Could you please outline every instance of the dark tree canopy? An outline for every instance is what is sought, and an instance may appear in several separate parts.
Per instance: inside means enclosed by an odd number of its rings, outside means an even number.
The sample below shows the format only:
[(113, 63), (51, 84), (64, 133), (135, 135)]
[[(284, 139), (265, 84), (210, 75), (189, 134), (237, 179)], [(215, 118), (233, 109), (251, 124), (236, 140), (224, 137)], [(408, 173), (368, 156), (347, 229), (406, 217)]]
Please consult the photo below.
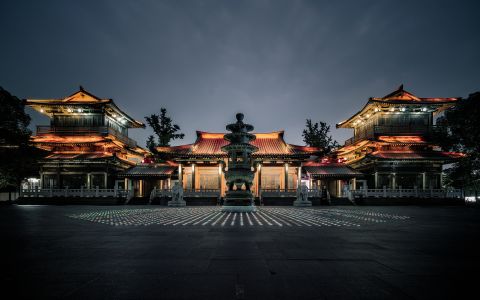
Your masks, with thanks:
[(155, 114), (145, 117), (147, 122), (154, 132), (157, 137), (157, 142), (152, 134), (149, 138), (146, 143), (150, 151), (155, 152), (155, 147), (160, 146), (170, 146), (170, 141), (177, 139), (184, 139), (184, 133), (176, 133), (180, 131), (180, 127), (176, 124), (174, 124), (171, 118), (167, 115), (167, 111), (165, 108), (161, 108), (160, 115)]
[(304, 129), (302, 134), (304, 142), (309, 146), (322, 148), (325, 152), (325, 154), (330, 153), (334, 148), (338, 147), (338, 143), (334, 140), (330, 134), (330, 126), (326, 123), (321, 121), (317, 123), (312, 123), (311, 119), (306, 119), (306, 128)]
[(24, 177), (36, 174), (37, 168), (36, 160), (41, 157), (42, 151), (35, 148), (29, 144), (31, 132), (28, 128), (30, 121), (30, 116), (24, 112), (25, 105), (23, 101), (12, 95), (7, 91), (0, 87), (0, 189), (18, 187), (21, 181)]
[(447, 183), (453, 186), (463, 188), (472, 188), (478, 191), (480, 187), (480, 92), (475, 93), (470, 94), (468, 98), (459, 100), (454, 108), (447, 110), (444, 115), (437, 120), (437, 124), (444, 128), (436, 138), (439, 145), (446, 151), (458, 151), (467, 155), (454, 163), (452, 167), (446, 170), (447, 176)]

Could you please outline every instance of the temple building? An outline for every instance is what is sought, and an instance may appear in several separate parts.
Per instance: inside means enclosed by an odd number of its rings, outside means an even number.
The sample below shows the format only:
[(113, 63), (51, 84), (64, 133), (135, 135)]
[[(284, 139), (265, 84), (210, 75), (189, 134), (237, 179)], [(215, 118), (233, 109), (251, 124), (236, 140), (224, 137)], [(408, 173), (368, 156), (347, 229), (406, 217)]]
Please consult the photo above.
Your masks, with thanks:
[[(117, 174), (141, 162), (147, 151), (138, 146), (136, 142), (128, 137), (128, 128), (145, 128), (144, 124), (135, 120), (119, 109), (112, 99), (102, 99), (86, 91), (81, 87), (78, 91), (67, 97), (60, 99), (26, 99), (26, 104), (42, 114), (50, 117), (50, 125), (37, 126), (35, 135), (31, 139), (36, 147), (49, 151), (49, 155), (40, 162), (41, 167), (40, 178), (42, 188), (93, 188), (97, 187), (101, 189), (113, 188), (116, 183)], [(123, 180), (117, 183), (123, 184)]]
[(442, 165), (451, 161), (462, 154), (442, 152), (432, 141), (432, 137), (437, 129), (434, 120), (438, 114), (454, 105), (458, 98), (420, 98), (404, 90), (402, 85), (395, 91), (381, 98), (369, 98), (366, 105), (358, 112), (348, 119), (337, 124), (337, 128), (353, 128), (354, 136), (346, 141), (344, 145), (336, 154), (350, 166), (366, 175), (364, 180), (357, 181), (357, 188), (381, 188), (396, 189), (400, 188), (437, 189), (442, 188)]
[[(255, 197), (281, 197), (294, 196), (300, 180), (311, 188), (324, 186), (328, 188), (332, 196), (341, 197), (344, 186), (350, 184), (351, 179), (362, 174), (342, 164), (318, 161), (323, 154), (323, 149), (314, 147), (300, 146), (286, 143), (284, 139), (284, 130), (266, 133), (254, 133), (256, 139), (251, 143), (259, 149), (252, 155), (257, 164), (252, 190)], [(153, 187), (159, 189), (171, 187), (172, 181), (179, 180), (184, 188), (187, 195), (199, 194), (225, 196), (226, 186), (222, 165), (228, 167), (228, 161), (227, 154), (220, 149), (229, 143), (224, 138), (225, 133), (214, 133), (198, 131), (195, 143), (169, 147), (157, 147), (157, 155), (166, 162), (159, 164), (141, 164), (119, 175), (129, 180), (127, 184), (134, 188), (136, 197), (148, 196)], [(305, 163), (305, 172), (301, 169)]]
[[(247, 183), (256, 202), (268, 205), (292, 205), (299, 186), (304, 184), (309, 188), (308, 195), (317, 205), (324, 199), (344, 198), (353, 203), (358, 198), (444, 198), (461, 197), (461, 189), (454, 195), (443, 188), (442, 177), (443, 166), (464, 154), (442, 151), (433, 143), (433, 137), (438, 129), (434, 121), (438, 114), (454, 105), (459, 98), (420, 98), (406, 91), (400, 86), (397, 90), (381, 98), (369, 98), (366, 105), (349, 119), (337, 124), (337, 128), (354, 128), (354, 136), (346, 141), (344, 146), (325, 156), (324, 149), (290, 144), (284, 140), (284, 131), (253, 133), (256, 137), (251, 143), (255, 148), (251, 170), (254, 174), (253, 184)], [(220, 203), (227, 190), (225, 175), (229, 166), (244, 159), (240, 151), (230, 151), (230, 157), (221, 149), (229, 143), (224, 137), (226, 133), (197, 132), (195, 143), (158, 148), (152, 153), (138, 146), (136, 142), (128, 137), (128, 128), (145, 128), (144, 124), (133, 119), (117, 107), (112, 99), (99, 98), (81, 88), (76, 93), (61, 99), (26, 99), (27, 105), (50, 118), (50, 125), (38, 126), (32, 141), (34, 145), (50, 153), (40, 161), (40, 187), (22, 189), (22, 197), (111, 197), (119, 199), (119, 203), (152, 203), (152, 199), (162, 199), (160, 203), (171, 196), (171, 187), (178, 182), (183, 188), (187, 205)]]

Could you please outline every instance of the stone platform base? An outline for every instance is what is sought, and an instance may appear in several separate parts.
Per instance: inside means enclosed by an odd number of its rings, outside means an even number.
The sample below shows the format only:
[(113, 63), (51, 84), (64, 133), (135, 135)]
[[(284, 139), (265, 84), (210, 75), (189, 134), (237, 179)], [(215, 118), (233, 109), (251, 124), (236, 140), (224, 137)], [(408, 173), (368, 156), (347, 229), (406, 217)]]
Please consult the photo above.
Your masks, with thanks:
[(293, 204), (295, 207), (310, 207), (312, 206), (312, 202), (310, 201), (294, 201)]
[(172, 200), (168, 202), (168, 206), (171, 207), (182, 207), (186, 206), (186, 202), (184, 201), (174, 201)]
[(235, 212), (239, 213), (244, 212), (255, 212), (257, 211), (256, 207), (252, 205), (246, 206), (224, 206), (226, 205), (222, 206), (222, 212)]

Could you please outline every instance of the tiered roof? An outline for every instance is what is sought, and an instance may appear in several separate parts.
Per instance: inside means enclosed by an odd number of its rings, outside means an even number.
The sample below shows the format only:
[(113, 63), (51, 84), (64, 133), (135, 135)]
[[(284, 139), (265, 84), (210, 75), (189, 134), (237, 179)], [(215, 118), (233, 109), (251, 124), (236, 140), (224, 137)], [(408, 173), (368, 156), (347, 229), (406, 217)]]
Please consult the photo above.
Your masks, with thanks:
[(370, 97), (368, 100), (366, 105), (358, 112), (346, 120), (341, 122), (336, 125), (337, 128), (353, 128), (354, 120), (358, 119), (357, 117), (372, 115), (375, 111), (384, 107), (399, 106), (426, 106), (433, 107), (434, 112), (438, 112), (452, 106), (459, 98), (455, 97), (441, 98), (425, 98), (419, 97), (405, 90), (402, 83), (398, 89), (383, 97)]
[(429, 151), (386, 151), (378, 150), (380, 151), (375, 151), (367, 155), (378, 159), (397, 160), (404, 160), (402, 161), (408, 160), (410, 161), (419, 160), (449, 161), (453, 159), (460, 158), (464, 156), (464, 154), (456, 152)]
[(162, 177), (171, 176), (175, 171), (177, 167), (172, 164), (139, 164), (119, 174), (119, 177), (126, 177), (130, 178), (135, 177), (142, 177), (146, 176), (151, 177)]
[[(135, 141), (104, 126), (83, 127), (79, 126), (78, 131), (74, 128), (62, 131), (50, 126), (44, 126), (46, 130), (41, 132), (37, 130), (37, 135), (31, 137), (32, 141), (36, 147), (53, 152), (45, 158), (50, 161), (67, 160), (74, 161), (99, 159), (106, 160), (118, 160), (130, 164), (134, 164), (148, 152), (137, 145)], [(41, 113), (51, 118), (55, 114), (80, 114), (89, 113), (92, 109), (96, 112), (102, 112), (118, 121), (123, 127), (138, 128), (142, 128), (146, 126), (142, 123), (135, 120), (118, 108), (112, 99), (102, 99), (88, 92), (81, 87), (78, 91), (69, 96), (59, 99), (29, 99), (24, 103)]]
[(61, 108), (65, 108), (67, 107), (72, 108), (72, 112), (77, 112), (74, 110), (85, 106), (104, 107), (105, 109), (105, 113), (116, 119), (122, 120), (124, 125), (131, 128), (144, 128), (145, 126), (143, 123), (135, 120), (124, 112), (114, 103), (113, 99), (100, 98), (86, 91), (80, 86), (79, 90), (67, 97), (58, 99), (27, 99), (26, 104), (41, 113), (50, 117)]
[[(256, 139), (250, 143), (258, 148), (258, 151), (253, 154), (254, 157), (287, 157), (304, 156), (317, 155), (321, 153), (322, 149), (314, 147), (309, 147), (289, 144), (284, 141), (284, 131), (274, 131), (276, 132), (264, 133), (254, 133)], [(170, 154), (182, 157), (227, 157), (226, 153), (221, 150), (222, 147), (228, 144), (228, 141), (224, 140), (225, 133), (214, 133), (197, 131), (197, 138), (195, 143), (191, 144), (169, 147), (158, 147), (157, 150), (159, 153)]]
[(364, 174), (343, 163), (335, 162), (319, 162), (311, 161), (303, 164), (304, 171), (315, 177), (324, 178), (328, 177), (329, 178), (347, 178), (362, 177)]

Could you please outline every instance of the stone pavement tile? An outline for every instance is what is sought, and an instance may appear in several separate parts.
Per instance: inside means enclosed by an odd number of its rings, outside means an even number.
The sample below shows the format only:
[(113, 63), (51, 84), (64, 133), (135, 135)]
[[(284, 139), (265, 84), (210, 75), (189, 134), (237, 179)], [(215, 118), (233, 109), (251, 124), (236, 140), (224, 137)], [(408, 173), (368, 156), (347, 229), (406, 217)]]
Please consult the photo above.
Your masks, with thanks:
[(370, 300), (377, 299), (413, 299), (401, 289), (391, 285), (378, 278), (379, 277), (363, 274), (349, 275), (345, 274), (342, 276), (337, 276), (319, 277), (315, 279), (315, 283), (322, 295), (326, 299), (366, 299)]
[(241, 274), (243, 275), (254, 274), (257, 276), (269, 276), (270, 274), (268, 267), (264, 260), (244, 260), (236, 259), (238, 260), (222, 259), (211, 259), (208, 268), (208, 273), (213, 274)]
[(163, 276), (150, 274), (151, 275), (128, 273), (112, 273), (93, 281), (65, 297), (71, 299), (236, 299), (236, 275), (215, 275), (202, 273), (194, 274), (183, 274)]
[(160, 283), (162, 278), (156, 275), (143, 274), (140, 276), (130, 273), (109, 273), (94, 280), (70, 293), (61, 296), (66, 299), (156, 299), (160, 299), (164, 292), (165, 292)]
[(342, 260), (340, 259), (363, 260), (377, 260), (378, 256), (377, 254), (377, 250), (372, 250), (360, 248), (348, 247), (340, 247), (336, 249), (331, 251), (331, 255), (327, 256), (327, 255), (321, 258), (328, 259), (335, 259)]
[(347, 274), (354, 276), (358, 276), (364, 274), (376, 275), (391, 274), (398, 274), (398, 271), (373, 260), (351, 260), (348, 259), (344, 260), (332, 260), (318, 261), (318, 263), (321, 267), (330, 271), (332, 276), (341, 276)]
[(284, 276), (289, 275), (326, 275), (331, 274), (331, 270), (322, 265), (321, 263), (315, 260), (267, 260), (267, 265), (270, 273), (272, 274)]
[[(236, 299), (237, 289), (237, 280), (238, 276), (234, 274), (221, 274), (200, 273), (196, 274), (186, 274), (182, 276), (174, 277), (169, 280), (174, 281), (178, 278), (181, 278), (182, 286), (178, 286), (178, 288), (173, 288), (174, 284), (168, 287), (168, 293), (164, 296), (168, 299)], [(168, 281), (167, 284), (171, 285)]]
[(301, 246), (303, 247), (293, 248), (286, 248), (282, 249), (282, 253), (283, 252), (286, 259), (299, 259), (312, 260), (317, 259), (334, 258), (335, 256), (334, 251), (331, 249), (312, 250), (310, 247), (306, 246)]
[(188, 258), (193, 259), (209, 259), (213, 257), (216, 249), (215, 247), (205, 247), (201, 246), (203, 247), (196, 247), (189, 249)]
[(230, 244), (218, 245), (214, 251), (212, 258), (217, 259), (263, 259), (263, 252), (254, 243), (245, 245), (243, 245), (240, 243), (236, 243), (234, 244)]
[(100, 277), (102, 277), (102, 274), (94, 273), (66, 273), (62, 271), (57, 272), (39, 273), (19, 272), (12, 274), (7, 274), (3, 273), (0, 277), (2, 294), (6, 297), (8, 295), (12, 295), (13, 299), (49, 299), (62, 298), (66, 295), (72, 293)]
[(279, 300), (286, 299), (290, 300), (295, 299), (325, 299), (325, 298), (311, 276), (303, 275), (296, 275), (290, 274), (282, 275), (278, 274), (267, 277), (258, 277), (254, 275), (248, 276), (240, 276), (238, 279), (239, 285), (244, 293), (244, 298), (240, 299), (266, 299)]
[(480, 266), (480, 261), (477, 259), (467, 259), (463, 257), (455, 257), (440, 259), (438, 257), (424, 256), (417, 256), (419, 255), (410, 256), (406, 255), (393, 258), (379, 258), (378, 262), (393, 269), (397, 270), (402, 273), (408, 275), (424, 275), (447, 274), (459, 274), (457, 273), (468, 274), (477, 272)]
[(398, 289), (402, 290), (402, 292), (416, 299), (477, 299), (476, 295), (478, 294), (478, 276), (459, 273), (458, 274), (438, 275), (386, 275), (381, 277), (381, 280)]
[(182, 247), (175, 247), (171, 245), (167, 245), (152, 247), (147, 243), (145, 245), (149, 245), (144, 247), (144, 249), (138, 251), (138, 253), (133, 257), (144, 258), (150, 258), (152, 259), (161, 257), (166, 258), (189, 258), (190, 252), (191, 252), (190, 248), (186, 244)]
[(118, 261), (115, 267), (110, 269), (111, 272), (122, 273), (126, 273), (130, 272), (141, 275), (144, 274), (159, 274), (163, 275), (186, 274), (206, 272), (210, 264), (210, 260), (188, 259), (174, 259), (160, 256), (153, 259), (149, 258), (145, 258), (123, 259)]

